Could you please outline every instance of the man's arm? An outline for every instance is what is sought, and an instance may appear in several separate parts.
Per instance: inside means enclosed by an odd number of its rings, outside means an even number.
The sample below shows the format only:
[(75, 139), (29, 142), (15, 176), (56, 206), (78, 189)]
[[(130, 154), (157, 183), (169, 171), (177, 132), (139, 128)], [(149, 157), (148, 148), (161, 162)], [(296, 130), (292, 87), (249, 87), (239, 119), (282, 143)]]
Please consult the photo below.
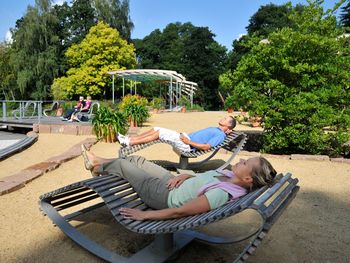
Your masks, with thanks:
[(203, 213), (209, 211), (210, 209), (209, 203), (207, 197), (204, 195), (196, 198), (182, 206), (178, 208), (170, 208), (158, 210), (148, 211), (142, 211), (138, 209), (120, 208), (120, 212), (126, 219), (141, 220), (159, 220), (177, 218)]
[(212, 147), (211, 146), (210, 144), (202, 144), (191, 141), (190, 139), (185, 136), (181, 134), (180, 133), (180, 138), (184, 143), (189, 145), (197, 149), (202, 150), (208, 150)]

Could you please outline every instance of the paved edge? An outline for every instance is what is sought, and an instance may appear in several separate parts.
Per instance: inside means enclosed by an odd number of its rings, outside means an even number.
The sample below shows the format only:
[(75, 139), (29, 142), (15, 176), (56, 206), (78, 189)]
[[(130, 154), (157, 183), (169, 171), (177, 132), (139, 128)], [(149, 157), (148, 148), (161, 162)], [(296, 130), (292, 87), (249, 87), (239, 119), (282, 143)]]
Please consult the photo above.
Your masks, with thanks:
[[(81, 155), (81, 144), (83, 144), (89, 149), (97, 142), (97, 138), (88, 138), (77, 144), (76, 144), (66, 151), (60, 155), (54, 156), (40, 163), (35, 164), (28, 167), (16, 173), (6, 177), (0, 179), (0, 196), (14, 191), (19, 189), (23, 187), (28, 183), (38, 177), (50, 171), (57, 169), (61, 164), (77, 157)], [(34, 132), (27, 136), (35, 136)]]

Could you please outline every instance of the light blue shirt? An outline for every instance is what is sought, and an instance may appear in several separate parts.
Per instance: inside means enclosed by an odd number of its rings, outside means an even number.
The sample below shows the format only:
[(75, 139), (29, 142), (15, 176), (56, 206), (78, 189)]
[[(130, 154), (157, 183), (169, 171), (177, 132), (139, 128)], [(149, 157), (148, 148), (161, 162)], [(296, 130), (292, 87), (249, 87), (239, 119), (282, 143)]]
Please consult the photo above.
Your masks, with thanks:
[(191, 133), (188, 135), (191, 140), (192, 141), (201, 144), (208, 144), (212, 147), (214, 147), (223, 142), (226, 136), (226, 135), (220, 128), (216, 127), (210, 127)]

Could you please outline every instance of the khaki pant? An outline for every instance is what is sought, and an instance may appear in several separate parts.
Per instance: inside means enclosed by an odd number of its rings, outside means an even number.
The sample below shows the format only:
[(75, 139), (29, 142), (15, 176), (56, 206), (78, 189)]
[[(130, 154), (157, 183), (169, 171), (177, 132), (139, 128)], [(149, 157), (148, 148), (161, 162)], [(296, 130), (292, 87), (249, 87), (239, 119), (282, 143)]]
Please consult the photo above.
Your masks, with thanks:
[(174, 177), (169, 171), (153, 163), (148, 161), (144, 158), (139, 156), (131, 156), (124, 159), (118, 158), (111, 162), (101, 165), (99, 172), (102, 174), (109, 174), (119, 176), (127, 180), (145, 203), (149, 206), (155, 209), (161, 209), (168, 208), (168, 199), (169, 191), (166, 186), (167, 181)]

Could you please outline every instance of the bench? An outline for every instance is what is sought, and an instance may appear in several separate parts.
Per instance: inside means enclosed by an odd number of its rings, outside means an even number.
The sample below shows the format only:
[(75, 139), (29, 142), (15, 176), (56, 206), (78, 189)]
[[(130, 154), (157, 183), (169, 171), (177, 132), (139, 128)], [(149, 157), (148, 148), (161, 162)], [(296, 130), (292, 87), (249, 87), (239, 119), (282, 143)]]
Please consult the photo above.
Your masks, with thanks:
[[(160, 143), (164, 143), (172, 146), (174, 151), (179, 154), (180, 157), (178, 165), (171, 163), (167, 163), (164, 165), (165, 162), (158, 162), (156, 163), (166, 168), (173, 166), (182, 169), (194, 169), (198, 167), (207, 162), (215, 156), (221, 148), (232, 153), (231, 155), (225, 163), (217, 169), (225, 169), (239, 152), (243, 147), (246, 142), (247, 138), (245, 134), (238, 132), (232, 132), (227, 135), (224, 141), (218, 145), (208, 150), (199, 150), (192, 152), (184, 152), (176, 148), (175, 144), (173, 142), (159, 139), (154, 141), (137, 145), (126, 147), (121, 147), (119, 151), (119, 157), (123, 158), (131, 154), (148, 147)], [(189, 163), (189, 158), (196, 158), (207, 153), (211, 153), (208, 157), (201, 161)]]
[[(132, 262), (149, 263), (164, 262), (192, 241), (197, 240), (217, 244), (223, 244), (234, 243), (243, 240), (234, 238), (212, 237), (192, 229), (221, 220), (248, 209), (254, 209), (262, 218), (260, 227), (248, 235), (252, 239), (234, 262), (244, 262), (253, 252), (288, 205), (294, 198), (299, 188), (297, 184), (298, 180), (288, 173), (284, 175), (280, 174), (276, 177), (275, 183), (271, 186), (258, 189), (234, 201), (229, 202), (218, 208), (205, 213), (176, 219), (162, 220), (150, 220), (140, 221), (124, 219), (119, 212), (120, 207), (127, 207), (143, 209), (152, 209), (144, 203), (126, 180), (113, 175), (106, 175), (78, 182), (42, 195), (39, 202), (40, 208), (53, 222), (57, 226), (70, 238), (85, 249), (108, 262)], [(89, 213), (102, 206), (106, 206), (117, 222), (129, 230), (141, 234), (155, 234), (155, 239), (151, 244), (137, 252), (132, 257), (125, 257), (107, 249), (83, 234), (69, 222), (83, 214)], [(63, 215), (65, 209), (69, 209), (70, 213)], [(91, 206), (85, 206), (88, 201)], [(91, 204), (94, 199), (95, 203)]]

